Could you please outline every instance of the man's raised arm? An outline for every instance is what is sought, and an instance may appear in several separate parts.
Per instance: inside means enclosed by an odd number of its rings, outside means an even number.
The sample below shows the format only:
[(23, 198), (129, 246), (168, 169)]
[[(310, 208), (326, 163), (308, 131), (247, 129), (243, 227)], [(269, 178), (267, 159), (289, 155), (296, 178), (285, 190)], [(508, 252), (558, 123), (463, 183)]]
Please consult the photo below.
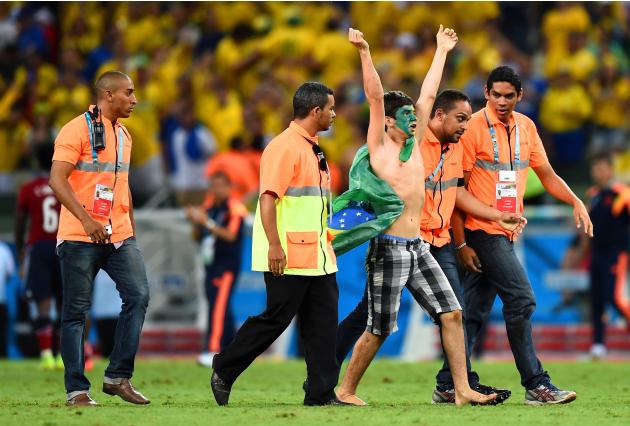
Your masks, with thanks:
[(457, 35), (453, 29), (447, 28), (445, 30), (441, 24), (436, 37), (437, 45), (434, 57), (431, 66), (422, 84), (420, 94), (416, 104), (416, 113), (418, 116), (418, 124), (415, 131), (415, 140), (418, 145), (422, 139), (428, 123), (432, 107), (435, 100), (440, 83), (447, 55), (455, 46), (458, 40)]
[(369, 125), (367, 135), (367, 143), (370, 154), (373, 154), (383, 141), (385, 124), (384, 97), (384, 93), (380, 78), (373, 64), (368, 44), (360, 31), (350, 28), (348, 34), (349, 41), (358, 49), (361, 61), (364, 87), (365, 94), (369, 105), (370, 113)]

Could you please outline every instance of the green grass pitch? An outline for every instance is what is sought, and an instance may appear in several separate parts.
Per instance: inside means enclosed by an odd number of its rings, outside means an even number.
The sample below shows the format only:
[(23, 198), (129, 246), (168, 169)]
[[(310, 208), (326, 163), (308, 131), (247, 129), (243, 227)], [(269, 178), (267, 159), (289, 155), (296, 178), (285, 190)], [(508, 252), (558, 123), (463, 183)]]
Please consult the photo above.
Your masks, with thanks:
[(152, 425), (232, 425), (241, 426), (264, 425), (459, 425), (572, 425), (576, 426), (630, 424), (630, 363), (550, 362), (545, 364), (557, 386), (575, 390), (579, 395), (575, 402), (563, 406), (532, 407), (523, 405), (524, 394), (515, 366), (507, 362), (474, 364), (484, 383), (511, 388), (513, 395), (505, 405), (493, 407), (456, 407), (429, 404), (439, 362), (406, 363), (392, 360), (376, 360), (367, 373), (359, 389), (359, 396), (369, 402), (369, 407), (303, 407), (301, 386), (305, 375), (305, 364), (301, 361), (257, 361), (234, 384), (229, 407), (217, 407), (209, 390), (210, 370), (197, 366), (192, 360), (138, 359), (133, 382), (153, 402), (148, 406), (132, 406), (115, 397), (109, 397), (101, 392), (104, 362), (96, 362), (96, 368), (88, 375), (93, 385), (91, 394), (101, 406), (88, 409), (65, 408), (62, 372), (41, 372), (36, 361), (0, 362), (0, 425)]

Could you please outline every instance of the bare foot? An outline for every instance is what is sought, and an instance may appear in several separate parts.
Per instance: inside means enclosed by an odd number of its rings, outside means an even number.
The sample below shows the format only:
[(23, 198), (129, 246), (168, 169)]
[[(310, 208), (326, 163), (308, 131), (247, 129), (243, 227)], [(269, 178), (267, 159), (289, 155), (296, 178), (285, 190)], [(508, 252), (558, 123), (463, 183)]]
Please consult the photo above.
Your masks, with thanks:
[(338, 392), (337, 397), (340, 401), (351, 404), (355, 406), (364, 406), (368, 405), (367, 403), (356, 396), (356, 394), (343, 394), (339, 393)]
[(493, 393), (489, 395), (484, 395), (469, 388), (462, 392), (456, 390), (455, 395), (455, 402), (457, 406), (461, 406), (469, 404), (476, 405), (485, 405), (489, 403), (495, 399), (497, 395)]

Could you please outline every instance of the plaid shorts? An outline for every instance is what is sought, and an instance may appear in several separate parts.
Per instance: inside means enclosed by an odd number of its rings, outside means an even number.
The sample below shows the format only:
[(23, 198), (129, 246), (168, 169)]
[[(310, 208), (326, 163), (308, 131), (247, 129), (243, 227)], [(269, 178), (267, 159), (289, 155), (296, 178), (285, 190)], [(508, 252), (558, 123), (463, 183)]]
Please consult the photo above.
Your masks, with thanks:
[(366, 331), (379, 335), (388, 335), (398, 330), (397, 319), (403, 286), (407, 288), (422, 307), (437, 324), (439, 314), (461, 309), (454, 292), (445, 275), (429, 251), (429, 245), (420, 239), (408, 240), (397, 239), (393, 237), (382, 235), (371, 240), (366, 262), (368, 297), (368, 317)]

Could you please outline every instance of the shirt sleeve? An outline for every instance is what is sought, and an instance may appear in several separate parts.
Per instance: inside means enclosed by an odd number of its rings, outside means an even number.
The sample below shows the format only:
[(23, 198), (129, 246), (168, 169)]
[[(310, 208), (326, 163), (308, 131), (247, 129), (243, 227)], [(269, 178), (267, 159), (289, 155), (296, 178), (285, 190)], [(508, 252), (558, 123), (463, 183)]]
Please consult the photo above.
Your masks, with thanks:
[(476, 147), (475, 136), (476, 132), (472, 129), (468, 129), (470, 130), (466, 132), (461, 136), (459, 143), (463, 146), (463, 157), (462, 164), (464, 172), (469, 172), (473, 169), (476, 159)]
[(81, 156), (82, 150), (82, 142), (81, 127), (76, 123), (69, 123), (62, 128), (55, 140), (54, 147), (53, 161), (64, 161), (76, 165)]
[(455, 167), (454, 165), (455, 176), (458, 178), (464, 178), (464, 171), (463, 167), (464, 155), (464, 150), (463, 148), (459, 148), (455, 153), (455, 158), (454, 158), (456, 165)]
[(623, 187), (618, 193), (615, 198), (612, 204), (611, 213), (612, 211), (613, 216), (618, 216), (622, 214), (628, 215), (630, 211), (630, 188)]
[(239, 215), (231, 215), (228, 222), (227, 227), (229, 231), (235, 234), (238, 233), (240, 227), (242, 222), (242, 217)]
[(229, 219), (227, 225), (228, 230), (234, 234), (238, 233), (242, 223), (243, 219), (247, 214), (247, 208), (239, 202), (234, 200), (230, 200), (229, 205)]
[(533, 122), (530, 122), (530, 132), (533, 136), (530, 153), (530, 167), (538, 167), (549, 163), (542, 141)]
[(261, 159), (260, 174), (260, 194), (267, 192), (274, 192), (280, 199), (284, 196), (294, 176), (296, 166), (298, 161), (298, 157), (296, 152), (288, 148), (288, 144), (284, 144), (278, 141), (269, 145), (264, 151)]

